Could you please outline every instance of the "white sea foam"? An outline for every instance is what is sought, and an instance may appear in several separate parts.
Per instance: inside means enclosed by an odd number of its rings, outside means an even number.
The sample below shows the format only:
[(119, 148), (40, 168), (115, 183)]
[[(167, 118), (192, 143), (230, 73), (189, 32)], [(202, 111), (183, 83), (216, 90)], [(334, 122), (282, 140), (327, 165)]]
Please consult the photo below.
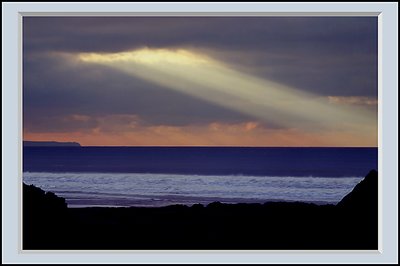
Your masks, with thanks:
[(52, 191), (62, 197), (66, 198), (69, 207), (94, 206), (163, 206), (173, 204), (184, 204), (191, 205), (197, 203), (207, 204), (214, 201), (233, 203), (244, 202), (262, 202), (279, 200), (288, 201), (297, 201), (335, 204), (354, 188), (357, 183), (364, 177), (290, 177), (233, 175), (229, 176), (197, 175), (137, 173), (60, 173), (38, 172), (23, 172), (23, 179), (26, 184), (32, 184), (41, 188), (46, 191)]

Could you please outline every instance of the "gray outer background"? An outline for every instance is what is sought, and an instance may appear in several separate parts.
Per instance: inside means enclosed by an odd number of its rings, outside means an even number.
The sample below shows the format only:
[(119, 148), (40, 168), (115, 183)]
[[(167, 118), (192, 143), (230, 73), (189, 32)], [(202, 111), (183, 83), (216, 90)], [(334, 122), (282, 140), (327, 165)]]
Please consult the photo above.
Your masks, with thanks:
[[(245, 263), (398, 263), (398, 162), (398, 76), (398, 37), (397, 32), (398, 22), (398, 3), (245, 3), (95, 3), (24, 3), (2, 3), (3, 40), (2, 53), (3, 57), (2, 66), (3, 81), (2, 88), (3, 123), (2, 142), (3, 167), (2, 174), (2, 239), (3, 263), (181, 263), (229, 263), (234, 264)], [(38, 15), (66, 15), (67, 12), (73, 12), (67, 15), (94, 15), (88, 12), (97, 12), (96, 15), (132, 15), (135, 11), (147, 16), (156, 12), (172, 12), (176, 15), (183, 11), (186, 16), (191, 12), (202, 12), (223, 15), (228, 12), (232, 13), (247, 12), (253, 15), (283, 15), (364, 15), (379, 14), (379, 122), (379, 140), (380, 230), (379, 251), (226, 251), (83, 251), (40, 251), (21, 251), (21, 208), (22, 152), (21, 148), (22, 132), (22, 107), (21, 90), (22, 86), (21, 65), (21, 14)], [(170, 15), (170, 13), (156, 15)]]

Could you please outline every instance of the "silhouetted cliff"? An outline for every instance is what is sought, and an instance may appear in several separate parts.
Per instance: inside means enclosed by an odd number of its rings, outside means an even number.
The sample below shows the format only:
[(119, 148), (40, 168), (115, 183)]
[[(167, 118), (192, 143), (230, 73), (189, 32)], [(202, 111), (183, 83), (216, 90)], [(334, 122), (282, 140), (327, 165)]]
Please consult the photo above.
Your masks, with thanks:
[(342, 217), (339, 222), (343, 228), (343, 232), (352, 236), (353, 237), (349, 241), (355, 242), (361, 240), (369, 241), (371, 243), (378, 243), (378, 175), (377, 171), (373, 170), (368, 173), (368, 174), (362, 181), (355, 186), (353, 190), (340, 201), (336, 206), (339, 213), (338, 217)]
[(38, 249), (45, 248), (52, 242), (57, 242), (57, 236), (59, 235), (59, 231), (65, 230), (65, 223), (67, 219), (67, 205), (64, 198), (58, 197), (54, 193), (45, 191), (32, 185), (23, 184), (23, 247), (36, 246)]
[(46, 192), (39, 188), (32, 185), (26, 185), (24, 182), (23, 187), (23, 202), (26, 211), (31, 211), (33, 210), (42, 212), (46, 212), (50, 211), (50, 212), (63, 210), (67, 208), (67, 205), (64, 198), (56, 196), (53, 192)]
[(340, 201), (337, 205), (339, 208), (352, 209), (352, 210), (368, 212), (373, 210), (377, 212), (378, 204), (378, 174), (376, 170), (371, 170), (368, 174), (360, 183), (355, 186), (353, 190)]

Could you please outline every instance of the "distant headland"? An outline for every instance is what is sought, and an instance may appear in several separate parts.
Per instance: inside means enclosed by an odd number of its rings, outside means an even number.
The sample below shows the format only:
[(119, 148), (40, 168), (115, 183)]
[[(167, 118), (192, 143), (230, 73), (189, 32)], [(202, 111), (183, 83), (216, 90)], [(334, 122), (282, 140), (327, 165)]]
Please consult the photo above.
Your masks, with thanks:
[(23, 146), (26, 147), (65, 147), (63, 146), (72, 147), (81, 147), (81, 145), (77, 142), (66, 142), (48, 141), (23, 141)]

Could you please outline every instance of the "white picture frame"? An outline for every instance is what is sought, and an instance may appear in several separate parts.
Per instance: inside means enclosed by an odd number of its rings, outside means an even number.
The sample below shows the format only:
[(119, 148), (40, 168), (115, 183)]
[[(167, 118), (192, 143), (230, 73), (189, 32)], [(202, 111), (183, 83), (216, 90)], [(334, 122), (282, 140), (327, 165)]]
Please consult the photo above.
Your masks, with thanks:
[[(3, 162), (2, 181), (2, 235), (3, 263), (122, 263), (247, 263), (386, 263), (396, 263), (398, 259), (398, 137), (398, 25), (398, 3), (392, 3), (208, 3), (101, 3), (2, 3), (3, 34), (2, 67), (3, 80), (2, 93), (3, 118), (2, 145)], [(337, 15), (355, 16), (372, 15), (378, 17), (379, 28), (378, 39), (378, 74), (379, 84), (378, 88), (379, 162), (378, 166), (379, 180), (379, 251), (373, 251), (243, 251), (78, 251), (22, 251), (21, 241), (22, 131), (22, 16), (27, 15), (86, 15), (148, 15), (154, 14), (187, 15), (205, 14), (222, 15), (239, 15), (244, 13), (285, 16), (298, 15), (313, 15), (328, 16)]]

